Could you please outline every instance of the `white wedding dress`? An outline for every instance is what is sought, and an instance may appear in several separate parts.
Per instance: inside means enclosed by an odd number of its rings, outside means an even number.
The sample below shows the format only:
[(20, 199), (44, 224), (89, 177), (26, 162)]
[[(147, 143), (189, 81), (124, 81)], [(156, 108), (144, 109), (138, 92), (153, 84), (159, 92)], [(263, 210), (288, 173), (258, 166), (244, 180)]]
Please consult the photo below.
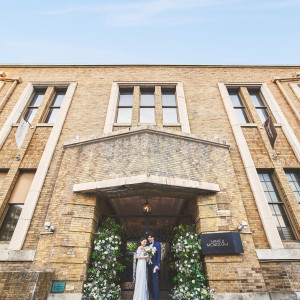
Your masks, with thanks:
[[(134, 293), (133, 300), (149, 300), (149, 296), (147, 280), (147, 272), (146, 259), (138, 259), (137, 262), (136, 273), (136, 277)], [(139, 249), (137, 251), (137, 257), (141, 256), (145, 256), (143, 250)]]

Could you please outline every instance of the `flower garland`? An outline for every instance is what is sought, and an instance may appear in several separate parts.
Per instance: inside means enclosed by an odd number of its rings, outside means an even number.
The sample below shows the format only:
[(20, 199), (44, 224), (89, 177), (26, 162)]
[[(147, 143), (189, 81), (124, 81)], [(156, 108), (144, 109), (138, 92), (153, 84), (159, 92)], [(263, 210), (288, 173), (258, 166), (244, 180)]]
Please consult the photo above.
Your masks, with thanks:
[(125, 267), (117, 261), (121, 255), (120, 245), (122, 244), (120, 235), (124, 229), (123, 226), (116, 224), (114, 220), (108, 218), (103, 223), (95, 235), (94, 246), (94, 250), (92, 253), (92, 266), (88, 271), (88, 280), (84, 287), (84, 292), (83, 299), (90, 300), (112, 300), (121, 299), (121, 288), (118, 283), (120, 280), (119, 274)]
[(174, 259), (170, 267), (175, 270), (177, 274), (174, 278), (175, 286), (172, 290), (172, 298), (176, 300), (204, 299), (206, 300), (213, 299), (212, 290), (205, 286), (205, 282), (208, 280), (207, 276), (203, 274), (203, 272), (200, 258), (201, 242), (197, 234), (195, 234), (193, 226), (183, 226), (181, 225), (175, 228), (175, 235), (171, 249)]

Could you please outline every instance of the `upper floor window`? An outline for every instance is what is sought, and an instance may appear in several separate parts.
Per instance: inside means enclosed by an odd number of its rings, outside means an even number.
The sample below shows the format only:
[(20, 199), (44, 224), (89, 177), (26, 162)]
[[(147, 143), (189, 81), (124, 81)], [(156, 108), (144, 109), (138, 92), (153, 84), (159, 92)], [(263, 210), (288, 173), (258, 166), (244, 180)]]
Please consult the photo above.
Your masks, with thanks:
[(22, 211), (24, 204), (32, 182), (33, 178), (35, 174), (34, 172), (24, 172), (20, 174), (20, 175), (14, 188), (8, 203), (8, 205), (5, 210), (3, 215), (0, 220), (0, 241), (5, 241), (9, 242), (11, 239), (18, 221)]
[(177, 104), (176, 100), (175, 89), (170, 89), (162, 88), (162, 100), (163, 120), (163, 124), (174, 124), (178, 123), (178, 119)]
[(271, 173), (263, 172), (259, 172), (259, 178), (261, 183), (271, 211), (278, 230), (280, 236), (282, 240), (296, 240), (293, 232), (283, 203), (274, 181)]
[(56, 90), (55, 93), (54, 97), (51, 104), (49, 108), (49, 111), (45, 120), (45, 123), (55, 123), (57, 116), (63, 101), (66, 91), (67, 90)]
[(260, 91), (256, 89), (248, 89), (249, 93), (254, 105), (259, 116), (263, 124), (269, 116), (269, 114), (267, 110), (267, 106), (265, 104), (261, 95)]
[(249, 123), (249, 120), (246, 113), (245, 107), (241, 98), (239, 94), (239, 90), (229, 90), (228, 92), (230, 96), (232, 104), (234, 108), (236, 115), (238, 119), (239, 123)]
[(140, 103), (140, 123), (155, 123), (155, 113), (154, 94), (154, 88), (141, 88)]
[(133, 97), (133, 88), (126, 88), (128, 89), (121, 88), (119, 94), (119, 99), (117, 113), (117, 117), (116, 122), (119, 123), (131, 124), (132, 111)]
[(287, 171), (286, 173), (288, 180), (295, 195), (299, 203), (300, 203), (300, 172), (298, 171)]
[(46, 89), (37, 89), (39, 90), (35, 90), (28, 106), (26, 112), (24, 116), (24, 119), (31, 124), (38, 109), (41, 103), (46, 91)]

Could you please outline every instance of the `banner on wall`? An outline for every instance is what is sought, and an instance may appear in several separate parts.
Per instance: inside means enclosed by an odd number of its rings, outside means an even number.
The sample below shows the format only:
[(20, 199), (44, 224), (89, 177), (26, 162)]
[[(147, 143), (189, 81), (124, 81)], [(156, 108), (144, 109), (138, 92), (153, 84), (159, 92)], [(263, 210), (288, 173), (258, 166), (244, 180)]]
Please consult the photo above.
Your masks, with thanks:
[(15, 134), (15, 139), (19, 150), (21, 146), (28, 130), (30, 125), (23, 117), (20, 123), (17, 130)]
[(268, 117), (264, 124), (262, 125), (264, 126), (270, 142), (273, 149), (274, 149), (274, 145), (278, 134), (277, 133), (276, 129), (272, 121), (271, 117)]

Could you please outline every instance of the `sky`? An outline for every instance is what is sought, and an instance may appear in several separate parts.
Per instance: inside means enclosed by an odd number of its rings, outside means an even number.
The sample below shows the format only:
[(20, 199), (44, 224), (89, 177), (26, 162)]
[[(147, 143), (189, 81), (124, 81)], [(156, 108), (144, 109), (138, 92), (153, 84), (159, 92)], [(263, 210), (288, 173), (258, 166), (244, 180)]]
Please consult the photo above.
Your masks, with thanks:
[(1, 22), (0, 47), (0, 64), (10, 63), (33, 64), (201, 64), (300, 64), (300, 0), (152, 0), (146, 1), (128, 0), (124, 1), (116, 0), (105, 1), (97, 0), (58, 0), (44, 1), (20, 0), (12, 1), (0, 0), (0, 18)]

